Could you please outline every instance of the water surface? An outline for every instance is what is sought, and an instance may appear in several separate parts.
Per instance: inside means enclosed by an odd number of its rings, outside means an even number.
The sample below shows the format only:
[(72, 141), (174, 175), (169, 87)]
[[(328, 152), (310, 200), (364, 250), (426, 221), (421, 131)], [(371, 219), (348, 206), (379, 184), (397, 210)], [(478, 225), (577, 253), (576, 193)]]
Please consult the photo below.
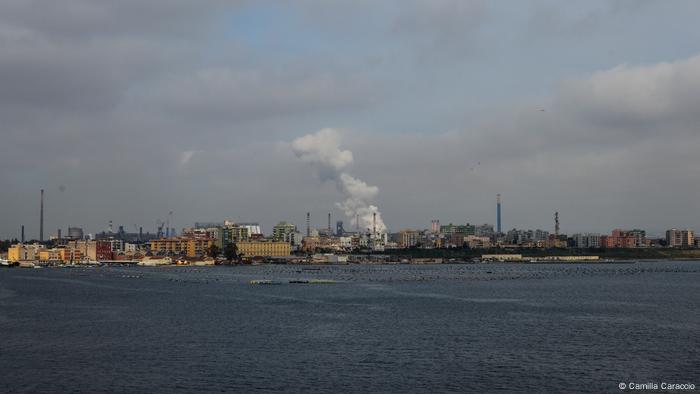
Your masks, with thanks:
[[(700, 382), (700, 262), (651, 262), (632, 264), (561, 264), (525, 265), (521, 264), (358, 266), (132, 267), (118, 266), (65, 269), (9, 269), (0, 271), (0, 371), (0, 392), (220, 392), (224, 391), (405, 392), (490, 392), (494, 391), (617, 392), (618, 382)], [(256, 286), (247, 283), (253, 279), (334, 279), (337, 284)]]

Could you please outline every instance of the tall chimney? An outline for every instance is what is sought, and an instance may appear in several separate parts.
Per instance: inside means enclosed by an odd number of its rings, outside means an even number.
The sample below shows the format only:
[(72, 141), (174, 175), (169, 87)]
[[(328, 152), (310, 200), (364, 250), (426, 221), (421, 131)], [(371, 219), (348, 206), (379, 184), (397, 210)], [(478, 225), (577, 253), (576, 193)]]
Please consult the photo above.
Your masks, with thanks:
[(373, 235), (372, 233), (373, 238), (376, 238), (376, 212), (373, 212)]
[(308, 238), (311, 234), (310, 227), (310, 212), (307, 212), (306, 217), (306, 234)]
[(140, 241), (144, 238), (143, 237), (142, 227), (139, 227), (139, 236), (138, 240)]
[(44, 189), (41, 189), (41, 197), (40, 218), (40, 228), (39, 241), (43, 243), (43, 238), (44, 218)]
[(502, 233), (501, 222), (501, 195), (497, 193), (497, 234), (501, 234)]
[(328, 235), (330, 235), (332, 231), (331, 224), (331, 214), (329, 211), (328, 216), (328, 225), (327, 230)]

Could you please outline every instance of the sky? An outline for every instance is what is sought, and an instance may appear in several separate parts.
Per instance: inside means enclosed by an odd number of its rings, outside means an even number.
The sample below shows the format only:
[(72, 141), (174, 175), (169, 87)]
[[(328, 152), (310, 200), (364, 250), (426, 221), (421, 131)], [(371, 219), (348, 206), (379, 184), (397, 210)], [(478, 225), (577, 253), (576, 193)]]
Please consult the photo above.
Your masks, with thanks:
[(555, 210), (559, 212), (562, 232), (607, 232), (615, 228), (642, 228), (655, 235), (670, 227), (700, 229), (700, 27), (700, 1), (498, 1), (436, 0), (278, 1), (156, 0), (87, 1), (1, 0), (0, 9), (0, 238), (17, 238), (23, 224), (28, 238), (38, 238), (40, 189), (45, 189), (45, 237), (69, 226), (82, 226), (88, 234), (105, 230), (110, 220), (130, 231), (140, 226), (151, 232), (173, 210), (171, 225), (179, 229), (200, 221), (257, 221), (268, 234), (275, 223), (286, 219), (303, 229), (308, 211), (314, 226), (325, 226), (329, 211), (335, 220), (350, 221), (340, 206), (347, 196), (337, 182), (319, 175), (319, 169), (292, 149), (295, 140), (330, 129), (337, 140), (332, 151), (350, 152), (353, 160), (343, 164), (343, 171), (372, 190), (363, 203), (378, 208), (389, 231), (429, 227), (432, 218), (445, 223), (495, 223), (495, 194), (503, 195), (503, 228), (538, 228), (553, 231)]

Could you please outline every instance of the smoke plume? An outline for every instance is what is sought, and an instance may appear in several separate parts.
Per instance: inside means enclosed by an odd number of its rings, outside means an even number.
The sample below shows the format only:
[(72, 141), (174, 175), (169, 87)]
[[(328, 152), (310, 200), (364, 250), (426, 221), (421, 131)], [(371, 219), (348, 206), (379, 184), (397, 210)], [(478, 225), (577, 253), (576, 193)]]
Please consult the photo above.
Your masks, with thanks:
[(353, 161), (352, 151), (340, 149), (340, 135), (335, 129), (325, 128), (313, 134), (309, 134), (294, 140), (291, 145), (293, 151), (298, 158), (305, 162), (313, 164), (319, 170), (319, 176), (322, 181), (333, 181), (338, 189), (346, 199), (336, 204), (350, 220), (353, 226), (358, 226), (357, 219), (361, 230), (373, 228), (373, 214), (376, 213), (376, 226), (378, 232), (384, 232), (386, 228), (378, 208), (370, 203), (377, 195), (379, 191), (378, 187), (369, 185), (365, 182), (352, 176), (345, 171)]

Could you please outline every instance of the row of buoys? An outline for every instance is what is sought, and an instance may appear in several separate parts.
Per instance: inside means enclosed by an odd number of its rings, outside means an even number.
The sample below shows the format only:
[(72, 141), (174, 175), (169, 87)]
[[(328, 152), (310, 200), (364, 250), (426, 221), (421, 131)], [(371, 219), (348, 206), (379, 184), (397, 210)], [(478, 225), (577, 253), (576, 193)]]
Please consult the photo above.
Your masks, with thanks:
[[(291, 284), (331, 284), (338, 283), (334, 280), (326, 279), (312, 279), (308, 280), (304, 279), (296, 279), (294, 280), (289, 280), (288, 283)], [(272, 280), (262, 279), (264, 280), (251, 280), (249, 283), (252, 285), (280, 285), (284, 283), (282, 281)]]
[[(186, 268), (174, 275), (165, 275), (165, 279), (176, 282), (196, 284), (223, 283), (240, 283), (256, 277), (268, 277), (272, 283), (249, 283), (260, 284), (274, 284), (278, 281), (282, 284), (298, 284), (331, 283), (336, 281), (344, 283), (361, 282), (384, 283), (400, 283), (442, 281), (480, 281), (533, 279), (538, 280), (554, 278), (604, 276), (623, 276), (654, 273), (700, 273), (700, 268), (688, 266), (650, 265), (617, 266), (613, 265), (572, 265), (529, 266), (525, 265), (413, 265), (391, 266), (361, 265), (328, 265), (316, 267), (302, 267), (295, 265), (278, 265), (242, 267), (236, 270), (221, 270), (213, 271), (207, 268)], [(120, 273), (123, 278), (136, 278), (151, 277), (150, 272), (147, 276), (131, 270), (113, 269), (107, 268), (107, 272)], [(311, 278), (293, 279), (300, 274)], [(86, 270), (81, 268), (78, 272), (86, 274)]]

